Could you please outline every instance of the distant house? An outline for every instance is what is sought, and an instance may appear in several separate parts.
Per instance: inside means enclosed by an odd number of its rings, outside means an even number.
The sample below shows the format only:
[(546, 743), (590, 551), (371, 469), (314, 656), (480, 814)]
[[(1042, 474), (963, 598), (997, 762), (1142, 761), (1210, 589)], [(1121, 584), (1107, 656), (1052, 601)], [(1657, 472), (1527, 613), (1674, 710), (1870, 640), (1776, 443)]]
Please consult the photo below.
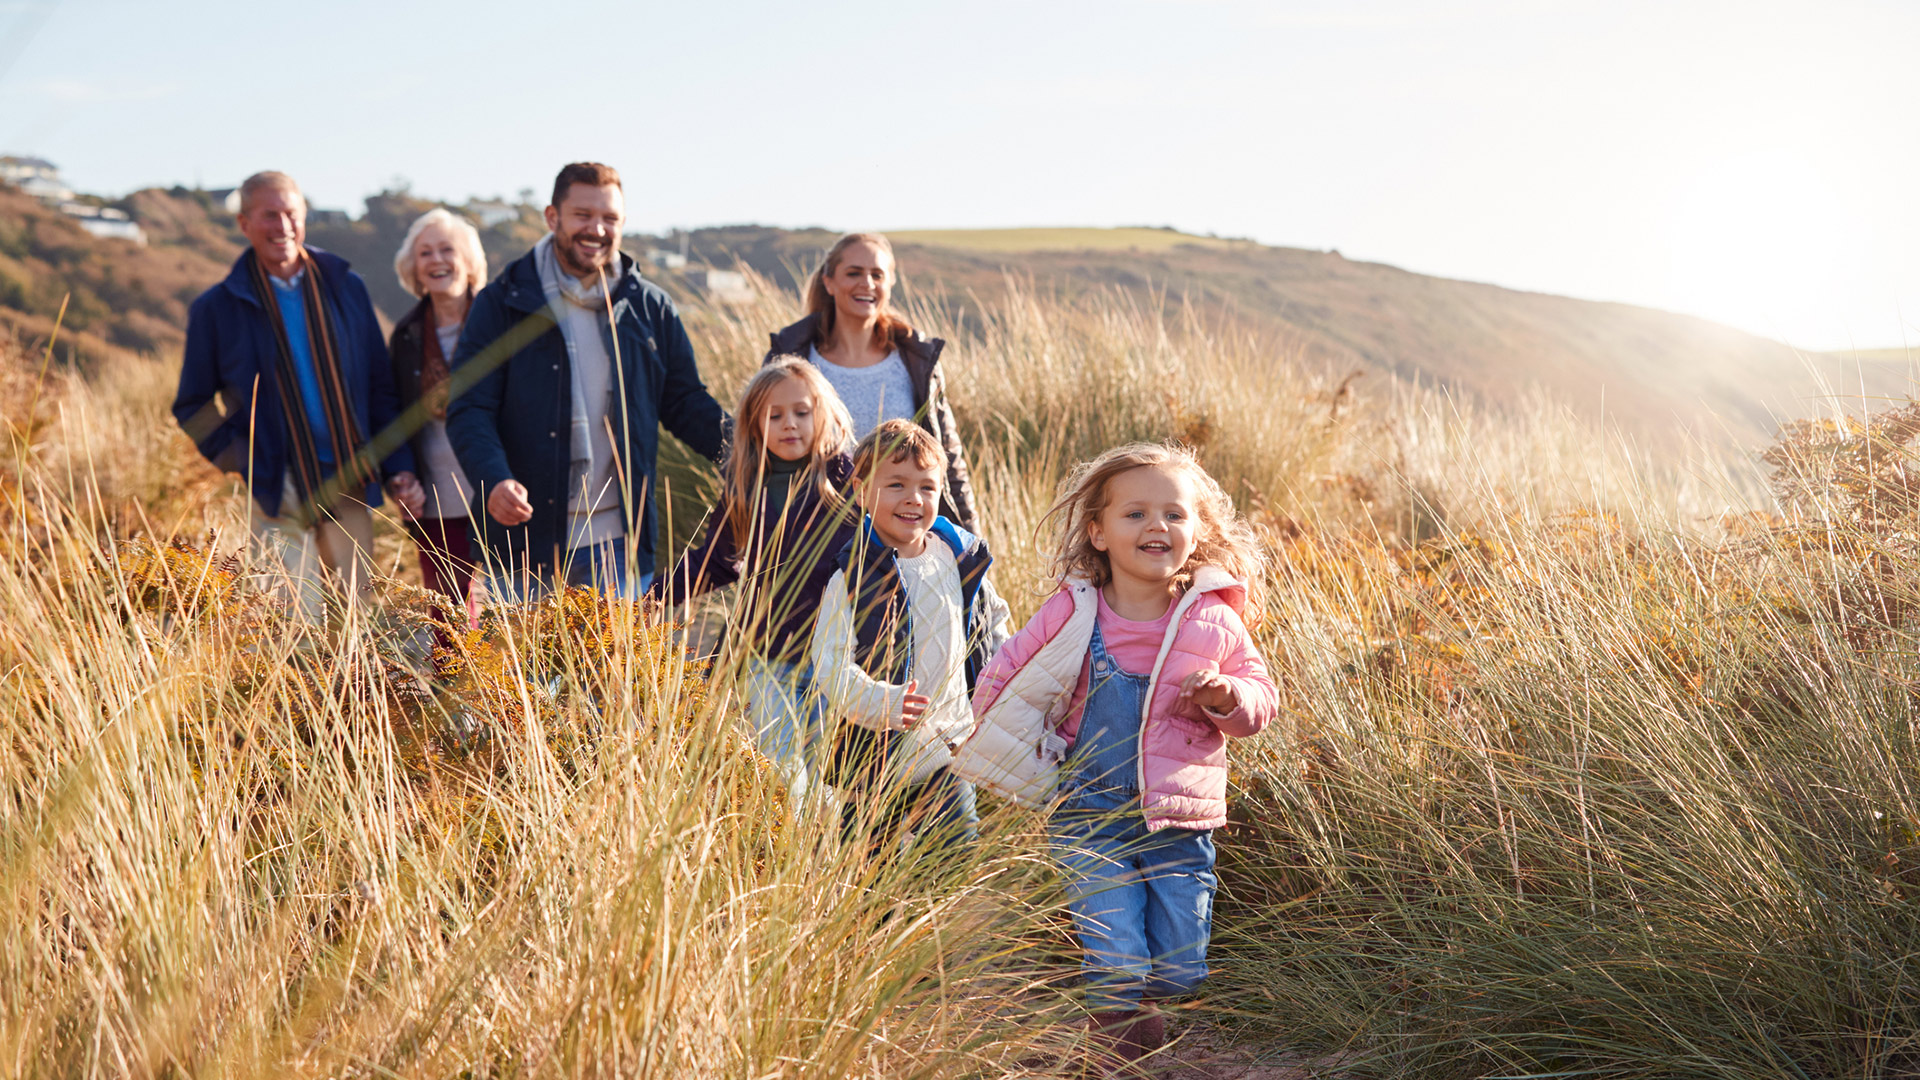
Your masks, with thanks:
[(148, 242), (143, 229), (124, 211), (111, 207), (102, 207), (70, 201), (59, 203), (57, 208), (64, 214), (75, 219), (82, 228), (96, 237), (125, 239), (142, 246)]
[(520, 207), (498, 200), (473, 200), (466, 205), (465, 211), (478, 222), (481, 228), (490, 228), (500, 224), (516, 221), (520, 215)]
[(654, 265), (663, 269), (674, 270), (685, 270), (688, 260), (685, 254), (667, 249), (651, 248), (646, 251), (646, 258)]
[(17, 186), (25, 193), (45, 201), (57, 203), (72, 200), (74, 192), (61, 178), (57, 167), (42, 158), (8, 155), (0, 157), (0, 180)]
[(32, 157), (6, 155), (0, 157), (0, 180), (17, 185), (30, 178), (40, 178), (58, 181), (58, 168), (46, 160)]
[(705, 291), (711, 299), (724, 303), (734, 303), (752, 299), (753, 293), (744, 274), (740, 272), (707, 268), (689, 271), (687, 277), (690, 282)]

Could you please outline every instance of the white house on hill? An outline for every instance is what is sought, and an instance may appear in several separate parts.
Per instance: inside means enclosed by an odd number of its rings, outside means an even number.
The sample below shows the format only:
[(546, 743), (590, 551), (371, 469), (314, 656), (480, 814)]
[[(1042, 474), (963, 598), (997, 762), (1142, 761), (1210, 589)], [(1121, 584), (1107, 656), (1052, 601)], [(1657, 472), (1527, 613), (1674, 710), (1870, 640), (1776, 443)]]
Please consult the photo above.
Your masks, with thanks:
[(17, 186), (25, 193), (45, 201), (56, 202), (72, 200), (74, 193), (61, 179), (57, 167), (46, 160), (34, 157), (8, 155), (0, 157), (0, 180)]

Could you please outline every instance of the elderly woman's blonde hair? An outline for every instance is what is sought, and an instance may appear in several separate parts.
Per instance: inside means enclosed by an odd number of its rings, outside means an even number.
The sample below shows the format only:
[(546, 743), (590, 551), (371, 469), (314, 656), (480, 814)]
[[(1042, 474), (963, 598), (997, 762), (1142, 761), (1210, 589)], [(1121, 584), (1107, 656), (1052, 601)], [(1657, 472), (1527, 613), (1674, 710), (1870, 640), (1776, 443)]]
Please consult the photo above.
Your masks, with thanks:
[(472, 287), (477, 291), (487, 280), (486, 258), (477, 229), (468, 221), (441, 207), (437, 207), (423, 214), (412, 223), (394, 259), (394, 270), (402, 287), (416, 297), (424, 295), (425, 291), (417, 276), (415, 246), (420, 236), (429, 226), (440, 225), (448, 228), (455, 238), (455, 246), (466, 265)]

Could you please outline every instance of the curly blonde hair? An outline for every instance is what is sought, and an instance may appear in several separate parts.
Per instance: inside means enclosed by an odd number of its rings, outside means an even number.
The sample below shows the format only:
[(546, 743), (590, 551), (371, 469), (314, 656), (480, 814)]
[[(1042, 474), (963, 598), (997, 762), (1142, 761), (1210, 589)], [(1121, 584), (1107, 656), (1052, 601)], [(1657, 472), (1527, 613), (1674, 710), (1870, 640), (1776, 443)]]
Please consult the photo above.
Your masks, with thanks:
[(1133, 443), (1114, 448), (1076, 467), (1061, 484), (1060, 494), (1041, 521), (1054, 523), (1055, 553), (1049, 564), (1049, 574), (1059, 582), (1078, 578), (1102, 587), (1113, 579), (1108, 555), (1094, 547), (1089, 530), (1110, 502), (1109, 491), (1114, 478), (1134, 468), (1153, 468), (1187, 474), (1196, 490), (1198, 527), (1195, 548), (1175, 581), (1182, 590), (1191, 583), (1194, 570), (1203, 565), (1217, 566), (1245, 584), (1247, 591), (1247, 622), (1255, 625), (1263, 608), (1265, 553), (1253, 529), (1236, 513), (1231, 499), (1188, 447), (1168, 444)]

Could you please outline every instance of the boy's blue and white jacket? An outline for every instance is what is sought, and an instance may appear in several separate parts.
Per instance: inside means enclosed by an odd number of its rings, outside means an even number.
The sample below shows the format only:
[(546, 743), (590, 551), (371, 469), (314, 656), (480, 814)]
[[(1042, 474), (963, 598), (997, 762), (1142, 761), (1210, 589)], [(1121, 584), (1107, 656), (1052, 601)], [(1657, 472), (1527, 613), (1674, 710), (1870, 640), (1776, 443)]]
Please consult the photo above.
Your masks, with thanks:
[[(838, 556), (836, 570), (823, 591), (811, 649), (815, 684), (830, 716), (879, 735), (877, 739), (854, 739), (865, 751), (909, 772), (903, 779), (922, 780), (950, 762), (952, 748), (973, 730), (969, 700), (975, 679), (1010, 635), (1010, 612), (987, 578), (992, 559), (983, 540), (940, 516), (929, 529), (925, 562), (912, 560), (923, 572), (916, 580), (947, 583), (937, 596), (922, 596), (917, 604), (895, 551), (880, 539), (869, 518)], [(934, 701), (920, 723), (903, 732), (898, 721), (909, 680)], [(958, 632), (939, 671), (926, 670), (915, 643), (950, 634), (956, 621)], [(945, 627), (926, 623), (931, 618), (946, 623)]]

